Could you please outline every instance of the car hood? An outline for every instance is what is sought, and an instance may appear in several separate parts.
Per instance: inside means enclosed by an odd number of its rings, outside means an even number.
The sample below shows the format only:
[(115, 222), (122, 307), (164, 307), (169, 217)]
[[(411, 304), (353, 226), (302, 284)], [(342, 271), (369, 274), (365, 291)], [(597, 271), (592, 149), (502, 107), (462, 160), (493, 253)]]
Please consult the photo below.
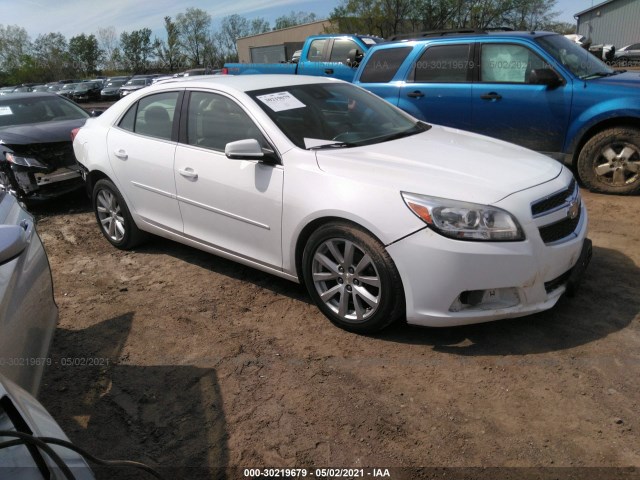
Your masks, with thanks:
[(317, 161), (320, 169), (330, 174), (353, 177), (363, 182), (375, 183), (402, 191), (484, 204), (492, 204), (514, 193), (549, 181), (557, 177), (563, 168), (560, 163), (548, 157), (518, 146), (486, 137), (445, 127), (434, 126), (429, 131), (402, 139), (362, 147), (317, 151)]
[(70, 120), (11, 126), (0, 128), (0, 143), (10, 145), (23, 145), (35, 143), (44, 143), (70, 141), (71, 130), (83, 126), (87, 119)]
[[(590, 79), (587, 83), (602, 86), (610, 86), (618, 89), (621, 87), (629, 87), (626, 92), (637, 95), (640, 95), (640, 72), (636, 71), (626, 71), (626, 72), (606, 77)], [(619, 92), (616, 89), (616, 94)]]

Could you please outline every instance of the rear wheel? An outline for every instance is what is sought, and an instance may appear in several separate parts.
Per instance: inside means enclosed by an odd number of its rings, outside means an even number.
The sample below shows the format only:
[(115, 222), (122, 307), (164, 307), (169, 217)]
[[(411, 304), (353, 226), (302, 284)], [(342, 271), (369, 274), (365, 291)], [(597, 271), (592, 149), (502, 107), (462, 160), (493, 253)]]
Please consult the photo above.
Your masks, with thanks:
[(608, 193), (629, 194), (640, 191), (640, 130), (632, 127), (618, 127), (605, 130), (592, 137), (585, 145), (579, 155), (577, 167), (579, 177), (588, 188), (595, 191)]
[(98, 223), (103, 234), (111, 244), (120, 249), (126, 250), (134, 247), (144, 240), (145, 236), (144, 232), (140, 231), (133, 220), (122, 196), (116, 186), (110, 180), (102, 179), (95, 183), (92, 197), (94, 210)]
[(404, 316), (404, 299), (401, 279), (391, 258), (382, 244), (367, 233), (354, 226), (340, 223), (330, 223), (321, 227), (312, 234), (308, 241), (303, 254), (303, 277), (311, 297), (322, 312), (335, 324), (344, 329), (360, 333), (367, 333), (379, 331)]

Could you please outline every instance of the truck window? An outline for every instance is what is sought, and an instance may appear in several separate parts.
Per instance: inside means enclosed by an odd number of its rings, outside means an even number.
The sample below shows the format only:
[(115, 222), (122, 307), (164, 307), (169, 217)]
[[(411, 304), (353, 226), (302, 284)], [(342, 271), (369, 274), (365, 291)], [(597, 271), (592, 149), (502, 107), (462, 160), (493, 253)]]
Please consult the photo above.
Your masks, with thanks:
[(369, 58), (360, 77), (360, 83), (385, 83), (391, 81), (402, 64), (412, 50), (412, 47), (404, 47), (400, 48), (391, 48), (383, 49), (373, 52)]
[(335, 39), (333, 44), (332, 51), (330, 57), (330, 62), (340, 62), (347, 65), (347, 59), (349, 59), (349, 55), (350, 51), (356, 49), (362, 53), (362, 47), (360, 47), (353, 41), (349, 39)]
[(539, 57), (527, 48), (519, 45), (501, 44), (482, 44), (481, 56), (480, 81), (485, 82), (497, 83), (501, 82), (512, 83), (528, 83), (531, 70), (545, 67), (545, 62)]
[(307, 56), (307, 60), (311, 62), (319, 62), (323, 61), (323, 53), (326, 43), (329, 39), (324, 38), (318, 39), (312, 41), (309, 47)]
[(460, 83), (467, 82), (473, 65), (469, 60), (469, 44), (460, 44), (458, 45), (450, 45), (432, 46), (426, 49), (416, 63), (414, 73), (414, 81), (425, 83)]

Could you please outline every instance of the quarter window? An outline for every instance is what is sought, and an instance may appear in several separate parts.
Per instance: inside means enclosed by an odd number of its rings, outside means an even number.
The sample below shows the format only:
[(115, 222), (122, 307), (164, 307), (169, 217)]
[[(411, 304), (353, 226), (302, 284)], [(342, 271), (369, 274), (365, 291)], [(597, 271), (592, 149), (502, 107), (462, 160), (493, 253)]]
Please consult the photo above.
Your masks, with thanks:
[(192, 92), (189, 103), (189, 110), (187, 124), (187, 144), (220, 151), (224, 151), (227, 143), (244, 139), (256, 139), (264, 147), (268, 146), (266, 141), (255, 124), (243, 110), (233, 101), (221, 95), (203, 92)]
[(469, 44), (462, 44), (460, 45), (451, 45), (433, 46), (426, 49), (417, 62), (415, 68), (414, 81), (424, 83), (462, 83), (468, 81), (468, 74), (474, 65), (469, 60)]
[(365, 83), (385, 83), (391, 81), (402, 64), (412, 50), (412, 47), (403, 47), (401, 48), (389, 48), (383, 49), (373, 52), (366, 64), (360, 78), (360, 82)]

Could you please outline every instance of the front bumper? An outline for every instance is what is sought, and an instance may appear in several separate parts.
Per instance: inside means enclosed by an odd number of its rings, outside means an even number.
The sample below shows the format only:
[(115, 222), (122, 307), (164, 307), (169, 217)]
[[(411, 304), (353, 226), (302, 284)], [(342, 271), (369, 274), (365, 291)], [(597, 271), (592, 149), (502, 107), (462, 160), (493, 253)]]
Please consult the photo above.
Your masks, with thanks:
[(79, 168), (61, 167), (51, 172), (44, 172), (40, 169), (26, 167), (14, 165), (9, 165), (6, 161), (0, 167), (2, 172), (8, 181), (8, 188), (4, 187), (20, 199), (30, 198), (31, 199), (46, 199), (58, 196), (78, 189), (84, 187), (84, 181), (80, 173)]
[[(452, 240), (426, 228), (387, 247), (402, 278), (405, 293), (407, 320), (410, 324), (438, 327), (472, 324), (522, 316), (544, 311), (554, 306), (563, 293), (576, 284), (579, 271), (584, 272), (589, 258), (590, 241), (585, 242), (588, 229), (587, 209), (582, 205), (578, 224), (572, 234), (561, 241), (545, 243), (540, 234), (541, 219), (533, 219), (530, 210), (528, 222), (521, 221), (527, 214), (518, 205), (527, 207), (550, 190), (537, 187), (511, 196), (496, 205), (513, 213), (520, 219), (527, 239), (519, 242), (476, 242)], [(559, 186), (558, 191), (562, 188), (562, 181), (552, 183)], [(562, 215), (561, 211), (554, 216)]]

